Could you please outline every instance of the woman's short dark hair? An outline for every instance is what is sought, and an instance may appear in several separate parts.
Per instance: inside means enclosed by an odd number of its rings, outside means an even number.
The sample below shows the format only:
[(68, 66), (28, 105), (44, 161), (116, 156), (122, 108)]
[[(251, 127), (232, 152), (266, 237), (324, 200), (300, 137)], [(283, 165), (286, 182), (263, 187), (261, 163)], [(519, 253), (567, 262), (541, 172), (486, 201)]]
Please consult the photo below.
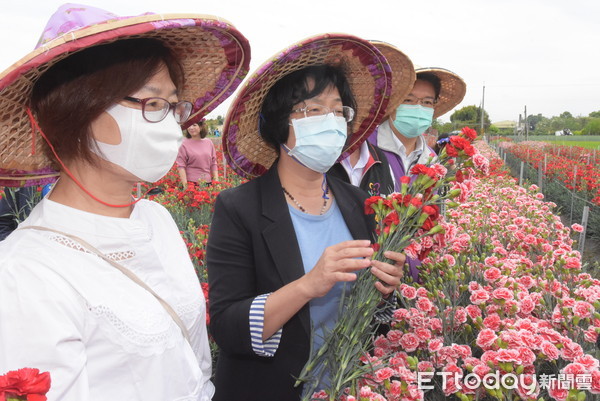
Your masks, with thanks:
[(184, 136), (189, 139), (191, 136), (188, 130), (191, 126), (196, 125), (198, 124), (200, 137), (203, 139), (204, 138), (208, 135), (208, 131), (204, 122), (205, 121), (200, 121), (196, 123), (194, 123), (188, 127), (188, 129), (184, 130)]
[(441, 81), (438, 76), (432, 73), (428, 72), (420, 72), (422, 73), (417, 73), (416, 79), (428, 82), (433, 85), (435, 93), (435, 98), (438, 99), (441, 91)]
[[(142, 88), (149, 79), (158, 72), (163, 62), (167, 67), (171, 78), (177, 88), (182, 88), (184, 83), (183, 69), (177, 58), (164, 43), (156, 39), (139, 38), (122, 40), (85, 49), (72, 55), (50, 67), (38, 80), (34, 86), (31, 97), (31, 108), (36, 114), (40, 127), (62, 160), (82, 159), (93, 163), (91, 147), (96, 145), (91, 134), (90, 124), (112, 105)], [(56, 160), (47, 147), (46, 152), (51, 160)]]
[[(289, 132), (289, 118), (293, 108), (296, 104), (319, 95), (329, 87), (332, 86), (338, 89), (343, 105), (351, 107), (356, 111), (356, 103), (348, 81), (342, 68), (324, 64), (307, 67), (289, 74), (280, 79), (268, 92), (263, 103), (259, 119), (259, 130), (262, 137), (265, 141), (278, 151), (280, 146), (288, 140)], [(314, 80), (314, 86), (311, 91), (309, 85), (309, 79)]]

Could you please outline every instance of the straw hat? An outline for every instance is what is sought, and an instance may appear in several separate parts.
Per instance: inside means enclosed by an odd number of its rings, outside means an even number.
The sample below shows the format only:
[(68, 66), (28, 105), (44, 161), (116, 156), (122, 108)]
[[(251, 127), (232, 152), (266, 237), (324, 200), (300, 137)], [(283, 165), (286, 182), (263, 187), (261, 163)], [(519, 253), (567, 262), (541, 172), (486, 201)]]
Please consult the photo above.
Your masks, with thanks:
[(51, 163), (43, 151), (43, 140), (38, 133), (34, 133), (27, 112), (30, 97), (34, 84), (47, 69), (75, 52), (98, 45), (131, 38), (154, 38), (163, 41), (178, 57), (184, 69), (186, 82), (185, 87), (181, 89), (180, 98), (193, 102), (194, 109), (188, 125), (200, 119), (230, 96), (248, 72), (250, 49), (247, 39), (228, 22), (218, 17), (196, 14), (147, 14), (131, 17), (120, 17), (100, 9), (82, 5), (64, 4), (50, 19), (35, 50), (31, 52), (0, 74), (0, 185), (21, 185), (25, 179), (56, 174), (50, 169)]
[(389, 101), (385, 115), (386, 118), (396, 110), (399, 105), (403, 102), (412, 89), (416, 78), (416, 75), (413, 64), (409, 57), (394, 46), (386, 42), (370, 40), (386, 58), (391, 67), (392, 73), (392, 88)]
[(349, 129), (350, 143), (340, 157), (346, 157), (360, 145), (382, 120), (388, 103), (391, 89), (391, 72), (389, 64), (379, 50), (367, 41), (351, 35), (334, 33), (314, 36), (293, 44), (277, 54), (259, 68), (247, 81), (240, 91), (229, 110), (223, 129), (223, 150), (229, 164), (241, 177), (252, 178), (265, 174), (277, 157), (277, 152), (263, 140), (258, 130), (260, 109), (267, 94), (277, 81), (290, 73), (312, 65), (326, 64), (339, 65), (345, 72), (357, 103), (357, 113)]
[(458, 105), (464, 98), (466, 91), (466, 83), (456, 74), (449, 70), (437, 67), (417, 67), (415, 70), (416, 74), (427, 72), (436, 76), (440, 79), (441, 87), (439, 97), (434, 109), (434, 113), (433, 118), (436, 118), (448, 112)]

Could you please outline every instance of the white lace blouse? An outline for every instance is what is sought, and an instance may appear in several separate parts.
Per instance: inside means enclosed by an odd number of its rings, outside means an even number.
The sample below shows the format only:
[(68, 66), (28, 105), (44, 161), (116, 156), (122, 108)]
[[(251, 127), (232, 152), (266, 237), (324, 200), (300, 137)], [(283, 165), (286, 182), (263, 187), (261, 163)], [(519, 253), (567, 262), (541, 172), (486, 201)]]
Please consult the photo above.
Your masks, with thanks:
[(81, 238), (133, 272), (172, 306), (189, 330), (191, 346), (183, 336), (180, 329), (154, 296), (96, 255), (87, 252), (71, 240), (56, 233), (30, 229), (14, 231), (5, 241), (0, 242), (0, 374), (25, 367), (31, 367), (50, 372), (52, 384), (48, 400), (72, 400), (209, 401), (215, 391), (211, 381), (211, 361), (205, 321), (205, 301), (184, 243), (174, 222), (166, 209), (156, 203), (143, 200), (137, 203), (130, 218), (112, 218), (85, 212), (45, 199), (35, 207), (27, 220), (20, 226), (37, 225), (59, 230)]

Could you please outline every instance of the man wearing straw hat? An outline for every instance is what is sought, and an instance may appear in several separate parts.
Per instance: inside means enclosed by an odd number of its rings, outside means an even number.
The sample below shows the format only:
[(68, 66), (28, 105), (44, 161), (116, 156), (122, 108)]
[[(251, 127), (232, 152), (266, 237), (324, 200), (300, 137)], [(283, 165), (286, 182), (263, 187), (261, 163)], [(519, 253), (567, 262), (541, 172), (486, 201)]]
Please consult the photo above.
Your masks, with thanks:
[(403, 176), (410, 176), (410, 169), (417, 164), (428, 164), (435, 155), (432, 149), (428, 147), (422, 135), (432, 124), (434, 118), (439, 117), (452, 109), (461, 102), (466, 92), (466, 84), (459, 76), (448, 70), (435, 67), (415, 69), (416, 75), (416, 80), (413, 87), (401, 102), (389, 113), (387, 118), (369, 138), (369, 142), (379, 147), (385, 154), (393, 172), (396, 183), (395, 191), (399, 190), (398, 179)]
[[(347, 157), (343, 158), (330, 169), (328, 173), (361, 188), (371, 195), (384, 195), (393, 192), (395, 187), (395, 178), (386, 155), (375, 145), (365, 140), (361, 147)], [(370, 41), (386, 58), (392, 70), (392, 87), (384, 121), (388, 119), (393, 112), (403, 102), (413, 86), (415, 79), (414, 67), (410, 59), (402, 52), (391, 44), (378, 41)]]
[(39, 47), (0, 75), (0, 180), (42, 178), (58, 168), (60, 177), (50, 193), (33, 209), (28, 218), (0, 244), (0, 373), (30, 367), (49, 372), (51, 383), (48, 400), (142, 401), (191, 400), (209, 401), (215, 392), (211, 379), (211, 356), (206, 327), (205, 300), (184, 242), (169, 212), (157, 203), (130, 196), (136, 181), (156, 182), (172, 168), (182, 139), (181, 126), (197, 121), (231, 94), (247, 73), (250, 55), (248, 41), (231, 24), (219, 18), (195, 14), (146, 14), (135, 17), (123, 17), (86, 5), (65, 4), (50, 18)]

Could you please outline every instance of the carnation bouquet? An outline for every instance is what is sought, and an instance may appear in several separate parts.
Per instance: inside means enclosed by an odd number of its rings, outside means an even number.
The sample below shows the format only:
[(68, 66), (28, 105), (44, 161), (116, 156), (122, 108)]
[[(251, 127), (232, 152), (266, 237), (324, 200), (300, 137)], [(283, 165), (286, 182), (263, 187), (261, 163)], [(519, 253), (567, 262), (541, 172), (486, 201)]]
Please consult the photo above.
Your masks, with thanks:
[[(365, 214), (374, 214), (377, 225), (372, 259), (392, 263), (383, 254), (388, 250), (405, 253), (414, 258), (423, 258), (434, 248), (444, 243), (444, 224), (440, 215), (440, 206), (444, 204), (452, 206), (457, 204), (451, 200), (460, 197), (461, 193), (469, 188), (465, 182), (474, 174), (472, 168), (476, 163), (485, 170), (487, 159), (478, 155), (471, 143), (477, 135), (475, 131), (465, 127), (459, 136), (453, 137), (437, 159), (432, 153), (429, 165), (417, 164), (411, 170), (412, 177), (400, 177), (401, 191), (387, 196), (373, 196), (365, 202)], [(376, 313), (382, 309), (393, 307), (392, 303), (388, 304), (374, 286), (376, 278), (366, 269), (360, 272), (348, 295), (340, 303), (339, 320), (331, 331), (325, 334), (324, 345), (311, 355), (296, 384), (305, 383), (305, 399), (312, 399), (314, 391), (321, 390), (321, 398), (336, 400), (347, 391), (357, 394), (356, 386), (357, 380), (383, 367), (376, 364), (364, 362), (369, 360), (369, 353), (373, 347), (373, 337), (378, 326), (372, 321)], [(449, 186), (456, 181), (460, 186), (447, 191), (439, 190)], [(324, 385), (323, 379), (324, 371), (329, 375)]]

